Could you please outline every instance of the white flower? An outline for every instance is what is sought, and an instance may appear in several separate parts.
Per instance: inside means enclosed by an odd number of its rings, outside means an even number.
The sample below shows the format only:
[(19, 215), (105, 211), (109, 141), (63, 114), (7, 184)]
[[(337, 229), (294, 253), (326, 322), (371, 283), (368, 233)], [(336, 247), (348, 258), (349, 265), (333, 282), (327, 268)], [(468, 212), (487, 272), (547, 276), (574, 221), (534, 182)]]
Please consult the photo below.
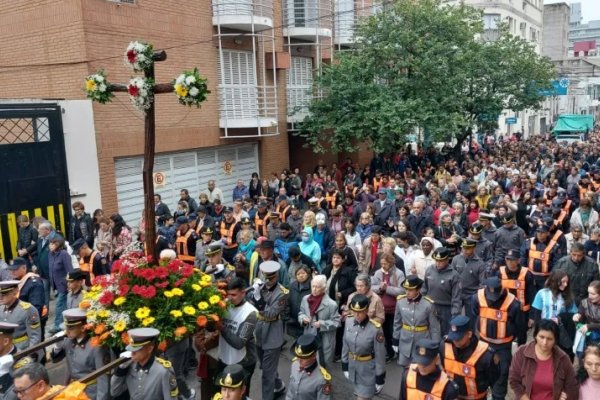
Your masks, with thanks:
[(136, 60), (137, 62), (142, 63), (140, 62), (145, 62), (147, 59), (145, 55), (141, 53), (137, 55)]
[(100, 82), (98, 83), (104, 82), (104, 77), (102, 75), (98, 74), (96, 74), (94, 78), (95, 78), (96, 82)]
[(191, 85), (191, 84), (196, 82), (196, 80), (194, 76), (190, 75), (185, 78), (185, 81), (187, 85)]
[(140, 53), (144, 51), (145, 51), (146, 47), (145, 45), (137, 41), (133, 43), (133, 48), (136, 52)]
[(192, 87), (189, 91), (189, 95), (192, 97), (196, 97), (199, 93), (199, 89), (196, 87)]
[(141, 94), (139, 95), (145, 97), (147, 94), (148, 93), (146, 89), (145, 88), (141, 88), (139, 93)]
[(108, 87), (104, 84), (101, 84), (98, 86), (98, 90), (101, 92), (105, 92), (107, 88)]
[(177, 77), (176, 82), (176, 84), (182, 84), (185, 80), (186, 78), (184, 74), (181, 74), (181, 75)]

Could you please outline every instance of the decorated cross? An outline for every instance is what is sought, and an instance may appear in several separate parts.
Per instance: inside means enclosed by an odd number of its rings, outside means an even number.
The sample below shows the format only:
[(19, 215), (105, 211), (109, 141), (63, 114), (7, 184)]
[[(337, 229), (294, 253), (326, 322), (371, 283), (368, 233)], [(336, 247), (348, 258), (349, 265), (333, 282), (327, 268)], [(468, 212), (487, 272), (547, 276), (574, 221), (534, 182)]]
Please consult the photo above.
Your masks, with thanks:
[(146, 254), (150, 256), (155, 256), (156, 235), (156, 223), (154, 209), (154, 196), (153, 175), (155, 151), (155, 95), (165, 93), (175, 93), (180, 103), (189, 106), (200, 106), (210, 92), (207, 88), (206, 79), (200, 75), (197, 68), (190, 71), (185, 71), (170, 83), (156, 84), (154, 68), (155, 62), (166, 61), (167, 55), (164, 50), (155, 51), (150, 43), (135, 40), (128, 45), (125, 55), (125, 63), (131, 67), (134, 72), (143, 73), (144, 77), (138, 76), (132, 77), (128, 84), (112, 84), (108, 82), (106, 74), (101, 70), (87, 77), (85, 83), (85, 91), (88, 98), (103, 104), (111, 101), (115, 92), (127, 92), (135, 108), (145, 115), (145, 135), (143, 173), (145, 237)]

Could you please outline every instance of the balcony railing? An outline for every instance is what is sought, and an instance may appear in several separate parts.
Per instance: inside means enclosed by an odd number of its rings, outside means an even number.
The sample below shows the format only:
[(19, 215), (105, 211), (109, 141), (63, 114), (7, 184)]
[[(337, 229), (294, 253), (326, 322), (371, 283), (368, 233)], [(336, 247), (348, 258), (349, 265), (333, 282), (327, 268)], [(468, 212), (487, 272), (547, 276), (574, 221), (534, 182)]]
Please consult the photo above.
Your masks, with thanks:
[(213, 25), (220, 25), (231, 28), (239, 28), (245, 30), (263, 30), (273, 27), (273, 0), (212, 0), (212, 5)]
[(332, 0), (284, 0), (283, 19), (285, 32), (284, 35), (289, 36), (300, 36), (308, 38), (308, 36), (326, 36), (330, 37), (332, 35), (333, 21), (333, 5)]
[(497, 41), (500, 37), (500, 30), (498, 29), (485, 29), (483, 33), (482, 34), (482, 39), (486, 42), (492, 42)]
[(301, 122), (308, 114), (309, 106), (314, 97), (312, 92), (313, 88), (309, 85), (301, 85), (293, 87), (287, 86), (288, 117), (287, 118), (288, 122)]
[(219, 85), (220, 117), (220, 128), (241, 128), (268, 127), (277, 125), (278, 115), (278, 109), (276, 88), (272, 86), (240, 85)]

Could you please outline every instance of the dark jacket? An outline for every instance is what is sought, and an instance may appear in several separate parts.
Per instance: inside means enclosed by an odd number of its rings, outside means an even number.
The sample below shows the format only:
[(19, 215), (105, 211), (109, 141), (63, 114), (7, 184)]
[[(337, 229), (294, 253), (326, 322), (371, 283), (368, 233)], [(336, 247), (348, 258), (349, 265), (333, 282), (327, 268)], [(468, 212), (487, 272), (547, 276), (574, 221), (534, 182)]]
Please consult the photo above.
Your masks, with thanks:
[(36, 253), (35, 264), (38, 269), (38, 273), (42, 278), (47, 279), (49, 278), (49, 259), (48, 261), (49, 250), (48, 246), (51, 239), (58, 235), (55, 231), (51, 231), (44, 242), (43, 238), (39, 237), (37, 243), (37, 249)]
[(311, 293), (311, 281), (309, 278), (306, 282), (300, 283), (294, 280), (290, 283), (289, 290), (289, 294), (287, 306), (288, 306), (287, 315), (286, 314), (287, 320), (288, 334), (294, 337), (302, 335), (304, 327), (298, 323), (298, 315), (300, 311), (300, 308), (303, 297)]
[(44, 286), (42, 281), (37, 275), (33, 274), (28, 274), (28, 277), (22, 287), (19, 293), (19, 300), (32, 304), (38, 311), (38, 313), (41, 317), (43, 314), (43, 308), (46, 303)]
[(67, 274), (73, 270), (73, 267), (71, 257), (66, 250), (62, 250), (55, 252), (49, 252), (48, 256), (49, 266), (49, 272), (51, 287), (58, 291), (60, 293), (67, 293), (67, 284), (66, 280)]
[(353, 220), (355, 225), (357, 225), (360, 221), (360, 216), (362, 213), (362, 209), (360, 204), (358, 201), (354, 201), (351, 206), (349, 206), (345, 203), (342, 204), (344, 211), (344, 216), (347, 217), (351, 217)]
[(78, 239), (84, 239), (90, 248), (93, 248), (94, 242), (94, 232), (93, 221), (89, 213), (85, 213), (79, 218), (73, 216), (70, 221), (69, 240), (70, 243), (74, 243)]
[(387, 199), (384, 202), (383, 207), (378, 199), (373, 202), (375, 215), (374, 223), (380, 226), (385, 227), (388, 220), (395, 220), (396, 216), (396, 209), (394, 204), (391, 200)]
[(429, 227), (433, 227), (433, 223), (431, 217), (426, 216), (422, 213), (421, 215), (410, 214), (408, 217), (409, 226), (409, 230), (416, 235), (419, 240), (423, 237), (424, 230)]
[[(347, 302), (348, 296), (356, 290), (354, 284), (357, 274), (357, 270), (345, 265), (336, 273), (332, 280), (329, 287), (328, 294), (330, 298), (338, 302), (338, 304), (346, 304)], [(331, 264), (323, 270), (323, 274), (329, 279), (333, 268)], [(336, 294), (336, 285), (338, 290), (341, 294), (341, 299), (337, 299)]]
[(583, 299), (588, 298), (588, 287), (591, 282), (596, 280), (600, 280), (600, 274), (597, 264), (589, 257), (585, 257), (581, 263), (575, 264), (571, 259), (570, 255), (567, 255), (558, 260), (553, 269), (561, 269), (568, 274), (571, 288), (576, 304), (579, 305)]
[(17, 250), (26, 249), (27, 251), (27, 256), (34, 256), (37, 250), (37, 245), (38, 233), (35, 229), (31, 223), (27, 227), (23, 228), (19, 228), (18, 235)]
[[(345, 246), (343, 250), (345, 257), (346, 265), (354, 269), (358, 270), (358, 259), (355, 250), (349, 247), (350, 246)], [(332, 260), (333, 251), (336, 249), (334, 245), (327, 253), (326, 265), (330, 265)]]
[(164, 222), (165, 217), (171, 216), (171, 213), (168, 207), (165, 203), (161, 202), (156, 206), (155, 204), (155, 217), (159, 217), (158, 222), (161, 226)]
[[(513, 357), (509, 372), (509, 380), (510, 386), (514, 393), (514, 398), (519, 399), (524, 395), (530, 396), (537, 365), (537, 361), (535, 351), (535, 341), (528, 344), (524, 345), (519, 348)], [(579, 387), (572, 364), (567, 354), (555, 345), (552, 356), (553, 364), (553, 400), (559, 400), (561, 392), (567, 393), (567, 399), (577, 399), (579, 396)]]

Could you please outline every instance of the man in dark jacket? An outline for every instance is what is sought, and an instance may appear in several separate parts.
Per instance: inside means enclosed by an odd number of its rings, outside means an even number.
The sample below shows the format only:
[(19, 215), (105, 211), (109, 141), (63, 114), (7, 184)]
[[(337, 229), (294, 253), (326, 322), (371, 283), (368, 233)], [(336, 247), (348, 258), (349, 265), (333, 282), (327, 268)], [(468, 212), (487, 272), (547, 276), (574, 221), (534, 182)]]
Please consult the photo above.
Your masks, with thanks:
[(41, 325), (41, 340), (44, 341), (44, 332), (48, 314), (47, 302), (45, 296), (44, 285), (39, 275), (31, 272), (27, 272), (27, 263), (25, 259), (20, 257), (16, 257), (8, 268), (12, 275), (12, 279), (21, 281), (19, 293), (19, 299), (32, 305), (36, 308), (40, 317)]
[(167, 205), (161, 201), (161, 197), (159, 194), (155, 194), (154, 197), (154, 203), (155, 207), (154, 211), (156, 222), (160, 225), (164, 224), (165, 218), (163, 217), (165, 217), (172, 214), (171, 213)]
[(423, 212), (425, 205), (422, 201), (413, 201), (413, 212), (409, 215), (408, 219), (409, 223), (410, 231), (416, 235), (419, 241), (423, 236), (425, 229), (429, 227), (433, 227), (433, 223), (431, 217), (427, 216)]
[(570, 254), (559, 259), (554, 267), (556, 269), (561, 269), (567, 273), (574, 298), (578, 307), (582, 300), (588, 297), (588, 286), (593, 281), (600, 280), (600, 273), (595, 261), (585, 255), (584, 246), (580, 243), (574, 243), (571, 247)]
[(70, 221), (69, 242), (73, 243), (78, 239), (84, 239), (91, 249), (93, 248), (94, 242), (94, 235), (93, 222), (90, 214), (85, 212), (85, 208), (83, 203), (79, 201), (73, 202), (72, 208), (74, 213)]
[(31, 267), (31, 262), (36, 253), (37, 245), (38, 233), (30, 222), (29, 217), (25, 215), (19, 215), (17, 218), (17, 222), (19, 226), (17, 246), (17, 252), (19, 256), (24, 258), (27, 262), (27, 267)]
[(60, 234), (55, 232), (50, 222), (46, 221), (39, 224), (38, 229), (39, 237), (38, 235), (37, 248), (35, 262), (36, 268), (35, 272), (41, 277), (44, 285), (46, 306), (47, 306), (50, 298), (49, 266), (49, 247), (50, 241)]
[(390, 221), (394, 221), (396, 217), (396, 210), (395, 206), (393, 202), (387, 198), (387, 190), (384, 188), (380, 188), (378, 192), (378, 199), (373, 202), (375, 215), (374, 223), (384, 228), (388, 229), (387, 222)]
[(296, 280), (295, 274), (297, 270), (304, 266), (308, 267), (312, 272), (318, 272), (317, 268), (312, 258), (306, 255), (301, 252), (299, 247), (296, 242), (289, 250), (288, 253), (289, 257), (286, 262), (288, 276), (290, 282)]

